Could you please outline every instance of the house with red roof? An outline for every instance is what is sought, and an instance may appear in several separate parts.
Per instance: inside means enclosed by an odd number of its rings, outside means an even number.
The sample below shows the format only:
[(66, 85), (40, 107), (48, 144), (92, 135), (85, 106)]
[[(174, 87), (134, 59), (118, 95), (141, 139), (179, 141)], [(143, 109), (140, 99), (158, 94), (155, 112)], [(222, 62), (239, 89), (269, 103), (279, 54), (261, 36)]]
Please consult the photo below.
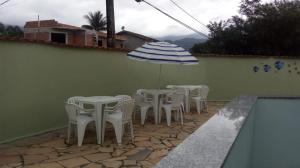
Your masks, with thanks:
[(123, 30), (117, 33), (116, 34), (125, 38), (126, 38), (126, 41), (124, 41), (124, 48), (128, 50), (133, 50), (141, 46), (146, 43), (153, 42), (158, 42), (159, 40), (149, 37), (146, 36), (141, 34), (136, 33), (129, 31)]
[[(40, 41), (52, 43), (59, 43), (69, 45), (82, 46), (86, 46), (107, 47), (107, 41), (106, 43), (107, 35), (105, 32), (98, 32), (66, 24), (60, 23), (53, 19), (54, 20), (27, 21), (24, 27), (24, 38), (28, 40), (36, 41)], [(116, 43), (115, 48), (123, 48), (124, 46), (125, 37), (121, 35), (116, 35)]]

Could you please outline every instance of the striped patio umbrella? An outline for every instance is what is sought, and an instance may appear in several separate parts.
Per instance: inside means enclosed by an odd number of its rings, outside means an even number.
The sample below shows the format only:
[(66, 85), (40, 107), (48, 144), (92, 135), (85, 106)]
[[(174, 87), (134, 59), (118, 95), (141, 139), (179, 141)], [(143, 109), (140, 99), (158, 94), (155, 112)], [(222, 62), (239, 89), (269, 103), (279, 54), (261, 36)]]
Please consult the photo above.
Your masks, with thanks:
[(198, 59), (191, 55), (189, 52), (182, 48), (177, 45), (168, 43), (166, 42), (150, 42), (152, 43), (147, 43), (140, 47), (128, 53), (128, 57), (131, 59), (141, 61), (148, 61), (154, 63), (160, 64), (159, 83), (159, 88), (160, 86), (160, 81), (162, 68), (162, 64), (174, 64), (189, 65), (193, 65), (198, 64)]

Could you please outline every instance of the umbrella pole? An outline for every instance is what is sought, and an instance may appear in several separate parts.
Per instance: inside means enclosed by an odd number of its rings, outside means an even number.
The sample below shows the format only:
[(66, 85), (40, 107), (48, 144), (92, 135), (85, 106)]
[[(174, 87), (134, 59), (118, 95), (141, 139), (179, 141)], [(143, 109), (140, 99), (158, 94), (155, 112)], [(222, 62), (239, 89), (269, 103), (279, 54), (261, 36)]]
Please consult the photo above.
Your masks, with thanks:
[(158, 82), (159, 90), (162, 88), (160, 87), (161, 81), (161, 76), (162, 68), (162, 64), (160, 64), (160, 68), (158, 69), (160, 69), (159, 73), (159, 77)]

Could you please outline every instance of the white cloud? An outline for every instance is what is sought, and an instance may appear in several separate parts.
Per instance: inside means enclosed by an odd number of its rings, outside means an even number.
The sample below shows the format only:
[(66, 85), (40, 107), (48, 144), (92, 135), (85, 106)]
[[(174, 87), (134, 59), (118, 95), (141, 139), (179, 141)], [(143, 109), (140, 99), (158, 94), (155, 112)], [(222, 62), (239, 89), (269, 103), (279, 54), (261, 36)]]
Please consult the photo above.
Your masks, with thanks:
[[(37, 14), (39, 14), (41, 19), (55, 19), (63, 23), (79, 26), (86, 23), (83, 17), (86, 14), (90, 11), (100, 10), (105, 14), (105, 0), (11, 0), (10, 2), (0, 7), (0, 22), (7, 24), (16, 24), (22, 26), (24, 25), (26, 21), (37, 19)], [(133, 0), (114, 0), (115, 4), (115, 12), (116, 28), (118, 32), (123, 25), (127, 30), (151, 36), (178, 35), (189, 34), (193, 33), (192, 31), (175, 22), (144, 3), (138, 3)], [(238, 8), (240, 0), (184, 0), (186, 1), (173, 0), (176, 2), (205, 24), (209, 24), (209, 21), (229, 18), (230, 16), (238, 14)], [(199, 30), (201, 25), (182, 12), (168, 0), (147, 0), (151, 3), (178, 19)]]

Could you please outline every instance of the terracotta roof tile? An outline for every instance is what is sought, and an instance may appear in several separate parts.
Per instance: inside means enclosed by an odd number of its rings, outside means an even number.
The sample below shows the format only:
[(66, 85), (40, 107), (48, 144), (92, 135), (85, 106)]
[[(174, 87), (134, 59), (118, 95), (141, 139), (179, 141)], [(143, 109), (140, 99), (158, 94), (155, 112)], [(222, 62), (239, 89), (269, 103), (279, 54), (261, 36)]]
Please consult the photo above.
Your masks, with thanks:
[(75, 29), (81, 29), (80, 27), (64, 24), (60, 23), (53, 19), (51, 20), (46, 20), (34, 21), (30, 21), (26, 22), (25, 26), (23, 27), (26, 28), (37, 28), (38, 26), (39, 21), (40, 23), (40, 27), (45, 27), (58, 28)]
[[(58, 24), (58, 22), (54, 20), (41, 20), (40, 23), (40, 27), (56, 27)], [(37, 28), (38, 26), (38, 21), (29, 21), (25, 24), (24, 28)]]

